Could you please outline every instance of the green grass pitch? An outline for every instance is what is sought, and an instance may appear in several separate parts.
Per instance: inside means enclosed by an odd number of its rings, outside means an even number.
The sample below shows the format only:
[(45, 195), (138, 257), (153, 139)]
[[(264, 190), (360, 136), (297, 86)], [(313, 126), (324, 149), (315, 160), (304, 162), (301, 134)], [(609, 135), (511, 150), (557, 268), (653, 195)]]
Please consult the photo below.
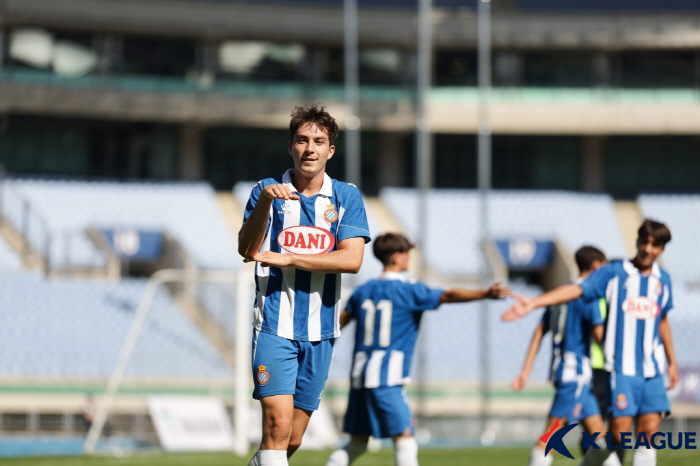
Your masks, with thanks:
[[(247, 466), (248, 458), (241, 458), (225, 453), (211, 454), (141, 454), (121, 458), (113, 457), (1, 458), (0, 463), (4, 466), (221, 466)], [(523, 466), (527, 464), (529, 448), (486, 448), (442, 449), (424, 448), (419, 451), (419, 461), (421, 466)], [(658, 465), (663, 466), (698, 466), (700, 462), (700, 452), (696, 450), (660, 450), (658, 456)], [(290, 466), (324, 466), (331, 451), (299, 451), (290, 462)], [(355, 462), (353, 466), (394, 466), (393, 451), (389, 449), (384, 449), (377, 452), (368, 453)], [(573, 460), (557, 456), (552, 466), (576, 466), (581, 461), (578, 452), (571, 451), (578, 459)], [(631, 465), (631, 452), (628, 452), (624, 465)]]

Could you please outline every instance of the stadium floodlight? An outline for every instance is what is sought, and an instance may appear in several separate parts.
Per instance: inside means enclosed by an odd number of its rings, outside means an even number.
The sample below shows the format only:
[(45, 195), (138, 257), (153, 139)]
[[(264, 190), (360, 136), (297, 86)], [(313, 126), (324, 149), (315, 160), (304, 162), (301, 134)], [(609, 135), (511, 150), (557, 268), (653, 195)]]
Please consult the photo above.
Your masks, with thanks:
[(166, 283), (181, 283), (187, 286), (200, 282), (217, 283), (231, 283), (236, 285), (236, 323), (235, 366), (234, 433), (235, 453), (241, 456), (248, 454), (248, 422), (250, 345), (249, 341), (251, 329), (249, 297), (251, 293), (250, 271), (246, 269), (238, 272), (225, 271), (194, 271), (179, 269), (163, 269), (154, 273), (149, 279), (137, 308), (114, 369), (108, 381), (103, 397), (99, 400), (93, 422), (88, 432), (84, 447), (85, 453), (91, 455), (95, 453), (96, 446), (105, 424), (113, 402), (123, 378), (126, 369), (158, 287)]
[(223, 71), (240, 74), (245, 74), (249, 73), (260, 63), (267, 53), (268, 49), (268, 44), (264, 42), (254, 42), (226, 41), (221, 44), (218, 49), (219, 61), (219, 65)]
[(67, 41), (57, 41), (54, 47), (54, 53), (52, 61), (54, 71), (59, 75), (69, 77), (78, 77), (86, 74), (94, 70), (97, 65), (98, 59), (94, 51), (84, 46)]
[(9, 56), (13, 59), (37, 68), (46, 69), (50, 67), (53, 58), (54, 50), (53, 38), (51, 34), (43, 29), (33, 28), (22, 28), (12, 31), (10, 37)]

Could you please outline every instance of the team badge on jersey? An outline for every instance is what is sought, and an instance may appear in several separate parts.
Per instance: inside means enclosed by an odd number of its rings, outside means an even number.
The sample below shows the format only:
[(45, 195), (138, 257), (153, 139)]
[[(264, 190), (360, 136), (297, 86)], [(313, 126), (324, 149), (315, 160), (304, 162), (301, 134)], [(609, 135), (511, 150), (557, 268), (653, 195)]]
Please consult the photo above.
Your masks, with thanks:
[(333, 204), (329, 204), (327, 207), (326, 211), (324, 213), (324, 217), (327, 222), (332, 223), (336, 222), (338, 218), (338, 215)]
[(628, 400), (627, 400), (625, 395), (623, 394), (619, 394), (616, 401), (616, 407), (620, 410), (625, 410), (628, 406)]
[(270, 376), (268, 372), (266, 370), (266, 366), (264, 365), (260, 365), (258, 369), (258, 372), (256, 378), (259, 385), (264, 385), (270, 380)]

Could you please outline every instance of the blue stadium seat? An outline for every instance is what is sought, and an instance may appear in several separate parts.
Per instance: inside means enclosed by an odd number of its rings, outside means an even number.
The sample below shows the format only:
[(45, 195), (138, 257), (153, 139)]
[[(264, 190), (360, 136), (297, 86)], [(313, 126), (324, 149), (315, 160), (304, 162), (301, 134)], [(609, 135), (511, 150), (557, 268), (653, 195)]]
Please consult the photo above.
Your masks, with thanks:
[[(104, 266), (104, 258), (84, 234), (84, 230), (90, 226), (103, 227), (128, 227), (166, 231), (176, 238), (202, 268), (237, 269), (239, 264), (234, 242), (219, 209), (213, 188), (205, 183), (133, 183), (66, 181), (16, 179), (7, 181), (15, 189), (23, 193), (46, 219), (53, 236), (51, 252), (52, 264), (59, 266), (64, 263), (66, 255), (70, 257), (71, 265), (86, 266)], [(71, 238), (67, 244), (63, 238)]]
[[(0, 377), (69, 378), (103, 379), (109, 376), (114, 367), (125, 338), (146, 285), (146, 279), (126, 279), (116, 283), (74, 279), (48, 280), (38, 276), (22, 274), (3, 274), (0, 279), (0, 352)], [(209, 378), (229, 380), (232, 376), (232, 372), (200, 331), (177, 307), (163, 288), (157, 292), (125, 373), (126, 378), (154, 378), (177, 379)]]

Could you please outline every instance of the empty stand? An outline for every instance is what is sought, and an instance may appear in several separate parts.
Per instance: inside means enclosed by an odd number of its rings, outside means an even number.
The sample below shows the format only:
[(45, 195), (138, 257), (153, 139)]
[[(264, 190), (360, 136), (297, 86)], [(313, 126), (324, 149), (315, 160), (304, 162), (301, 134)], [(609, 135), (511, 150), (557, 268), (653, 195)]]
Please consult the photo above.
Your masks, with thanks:
[(185, 249), (200, 267), (235, 269), (239, 263), (233, 240), (217, 204), (214, 190), (207, 183), (138, 183), (59, 181), (22, 179), (7, 180), (7, 183), (20, 192), (42, 213), (47, 222), (52, 235), (51, 260), (53, 266), (103, 266), (105, 259), (83, 232), (90, 226), (113, 228), (134, 228), (158, 230), (170, 233)]
[[(493, 237), (512, 237), (521, 235), (544, 239), (559, 239), (573, 253), (578, 247), (587, 244), (599, 247), (610, 257), (625, 257), (625, 250), (616, 221), (613, 199), (608, 195), (553, 191), (494, 191), (491, 195), (489, 204), (490, 230)], [(484, 259), (479, 243), (479, 203), (478, 192), (471, 190), (445, 190), (430, 190), (427, 201), (427, 240), (424, 247), (429, 265), (437, 272), (445, 275), (474, 276), (479, 271)], [(384, 188), (379, 195), (410, 235), (417, 237), (419, 216), (418, 207), (418, 191), (406, 188)]]
[[(48, 280), (37, 276), (18, 274), (3, 274), (0, 280), (0, 339), (0, 377), (9, 377), (61, 379), (106, 379), (113, 369), (146, 284), (146, 279), (125, 279), (118, 283), (71, 279)], [(160, 289), (156, 294), (126, 371), (126, 378), (149, 379), (229, 379), (233, 374), (216, 351), (193, 323), (183, 315), (164, 289)]]

